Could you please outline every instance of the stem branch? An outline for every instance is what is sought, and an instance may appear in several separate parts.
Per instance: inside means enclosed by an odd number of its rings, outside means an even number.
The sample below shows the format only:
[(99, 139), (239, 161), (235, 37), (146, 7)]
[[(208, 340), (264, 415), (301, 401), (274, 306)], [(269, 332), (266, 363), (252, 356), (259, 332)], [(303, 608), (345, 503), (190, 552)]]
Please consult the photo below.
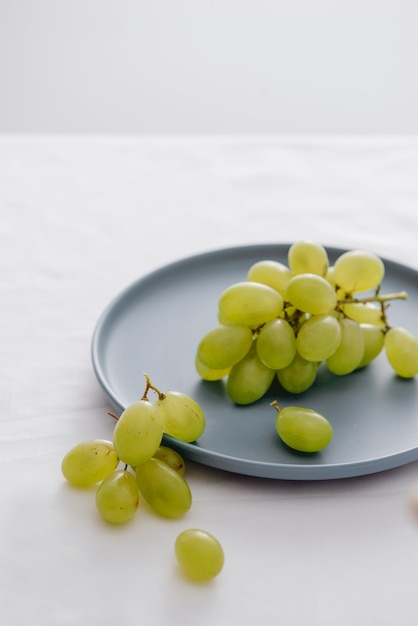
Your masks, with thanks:
[(156, 387), (152, 384), (150, 379), (148, 375), (146, 373), (144, 374), (146, 381), (146, 387), (144, 391), (144, 393), (142, 397), (142, 400), (146, 400), (147, 398), (148, 391), (151, 389), (156, 392), (160, 399), (165, 395)]
[(404, 300), (408, 299), (408, 295), (406, 291), (401, 291), (401, 292), (383, 295), (381, 296), (377, 294), (372, 296), (362, 298), (358, 298), (354, 297), (341, 300), (338, 301), (338, 305), (342, 305), (352, 303), (362, 303), (377, 302), (382, 303), (394, 300)]

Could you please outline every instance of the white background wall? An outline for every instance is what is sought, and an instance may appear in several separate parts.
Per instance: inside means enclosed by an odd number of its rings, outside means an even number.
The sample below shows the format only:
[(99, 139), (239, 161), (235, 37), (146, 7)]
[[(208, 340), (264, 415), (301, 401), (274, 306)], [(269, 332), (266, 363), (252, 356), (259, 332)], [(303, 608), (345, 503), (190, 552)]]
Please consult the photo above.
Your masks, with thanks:
[(265, 133), (417, 133), (418, 125), (418, 0), (0, 0), (0, 132), (96, 132), (177, 133), (224, 132)]

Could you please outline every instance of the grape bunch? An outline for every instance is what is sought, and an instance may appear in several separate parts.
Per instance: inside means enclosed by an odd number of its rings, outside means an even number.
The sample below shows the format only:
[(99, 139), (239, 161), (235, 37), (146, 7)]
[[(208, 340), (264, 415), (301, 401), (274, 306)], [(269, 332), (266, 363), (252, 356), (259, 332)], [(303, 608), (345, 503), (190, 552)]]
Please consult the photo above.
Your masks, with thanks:
[(327, 251), (320, 243), (299, 240), (289, 247), (286, 264), (270, 259), (257, 261), (249, 268), (245, 280), (231, 285), (221, 293), (218, 303), (218, 323), (202, 337), (197, 347), (195, 358), (196, 371), (202, 379), (209, 381), (225, 380), (226, 391), (230, 399), (238, 405), (248, 405), (264, 397), (276, 378), (284, 390), (293, 394), (298, 394), (310, 388), (316, 380), (319, 366), (323, 364), (335, 375), (344, 376), (371, 363), (383, 350), (391, 367), (398, 376), (412, 379), (418, 372), (418, 340), (407, 328), (390, 326), (386, 312), (390, 301), (407, 299), (407, 292), (382, 295), (380, 291), (385, 269), (382, 259), (372, 252), (361, 250), (342, 252), (331, 266)]
[[(201, 407), (194, 399), (181, 392), (169, 391), (163, 393), (154, 386), (146, 374), (146, 386), (142, 397), (129, 405), (119, 417), (110, 413), (117, 421), (113, 433), (112, 441), (98, 439), (78, 444), (64, 456), (61, 467), (64, 477), (74, 486), (84, 487), (99, 483), (96, 494), (97, 508), (105, 520), (115, 523), (127, 522), (132, 517), (139, 506), (139, 493), (156, 512), (165, 517), (176, 518), (182, 516), (190, 509), (192, 502), (191, 490), (183, 475), (185, 467), (184, 461), (179, 453), (163, 444), (163, 435), (167, 434), (185, 442), (192, 442), (199, 438), (205, 429), (205, 416)], [(157, 392), (157, 399), (152, 403), (147, 396), (150, 390)]]
[[(109, 412), (117, 421), (113, 433), (113, 440), (97, 439), (81, 442), (68, 451), (62, 460), (61, 467), (63, 476), (72, 486), (83, 488), (96, 485), (96, 507), (102, 518), (112, 524), (122, 524), (131, 520), (139, 508), (141, 497), (160, 516), (173, 519), (180, 518), (190, 510), (192, 503), (192, 495), (190, 487), (184, 476), (185, 464), (183, 457), (175, 450), (163, 443), (164, 433), (184, 442), (196, 441), (202, 434), (206, 426), (204, 411), (193, 398), (181, 392), (169, 391), (162, 394), (146, 375), (146, 387), (142, 397), (128, 406), (119, 417)], [(221, 571), (223, 564), (223, 551), (221, 545), (212, 535), (200, 529), (190, 529), (176, 539), (175, 554), (182, 571), (193, 580), (209, 580)], [(148, 393), (151, 389), (157, 393), (157, 399), (152, 403), (148, 398)], [(196, 562), (196, 554), (201, 556)]]

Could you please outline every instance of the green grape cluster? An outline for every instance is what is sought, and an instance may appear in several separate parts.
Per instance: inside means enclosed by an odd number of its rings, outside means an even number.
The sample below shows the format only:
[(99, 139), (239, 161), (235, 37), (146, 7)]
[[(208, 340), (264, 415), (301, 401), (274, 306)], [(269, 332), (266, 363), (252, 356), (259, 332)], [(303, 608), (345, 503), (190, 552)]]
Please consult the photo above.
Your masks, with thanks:
[[(106, 522), (116, 525), (124, 524), (132, 519), (140, 507), (140, 503), (143, 499), (157, 515), (167, 518), (176, 519), (185, 515), (192, 507), (192, 495), (190, 487), (184, 476), (186, 467), (184, 459), (177, 451), (163, 443), (163, 435), (166, 434), (186, 442), (193, 442), (201, 436), (205, 428), (205, 416), (201, 407), (193, 398), (181, 392), (169, 391), (163, 393), (146, 377), (146, 387), (142, 397), (128, 406), (119, 417), (109, 412), (117, 421), (113, 433), (113, 440), (96, 439), (79, 443), (67, 452), (60, 463), (63, 477), (73, 486), (79, 488), (96, 487), (95, 503), (99, 514)], [(206, 581), (217, 575), (223, 567), (223, 551), (219, 542), (207, 532), (199, 529), (189, 529), (181, 533), (176, 540), (174, 552), (180, 567), (187, 577), (195, 581)], [(153, 403), (147, 398), (150, 389), (157, 393), (157, 398)]]
[[(184, 477), (185, 464), (181, 455), (173, 449), (163, 445), (163, 435), (166, 434), (186, 442), (194, 441), (201, 436), (205, 428), (205, 416), (201, 407), (193, 398), (181, 392), (169, 391), (163, 393), (146, 377), (146, 386), (142, 397), (128, 406), (119, 417), (111, 414), (117, 421), (113, 433), (112, 441), (98, 439), (78, 444), (64, 456), (61, 466), (63, 475), (73, 486), (84, 487), (97, 484), (96, 503), (98, 511), (106, 521), (117, 524), (130, 520), (139, 506), (140, 496), (160, 515), (171, 518), (181, 517), (190, 509), (192, 502), (191, 490)], [(157, 393), (157, 399), (153, 402), (147, 397), (150, 389)]]
[(268, 259), (258, 261), (250, 267), (244, 280), (231, 285), (221, 293), (218, 302), (218, 324), (202, 337), (197, 347), (195, 358), (196, 371), (202, 379), (209, 381), (225, 380), (226, 391), (230, 399), (238, 405), (251, 404), (264, 397), (276, 378), (284, 390), (293, 394), (304, 392), (314, 384), (320, 364), (337, 376), (344, 376), (369, 364), (383, 351), (395, 373), (402, 378), (412, 378), (418, 374), (418, 340), (408, 329), (390, 326), (387, 314), (388, 301), (407, 298), (406, 292), (382, 295), (380, 291), (385, 272), (384, 261), (374, 253), (362, 250), (352, 250), (341, 253), (331, 266), (327, 251), (319, 242), (299, 241), (288, 247), (287, 264)]

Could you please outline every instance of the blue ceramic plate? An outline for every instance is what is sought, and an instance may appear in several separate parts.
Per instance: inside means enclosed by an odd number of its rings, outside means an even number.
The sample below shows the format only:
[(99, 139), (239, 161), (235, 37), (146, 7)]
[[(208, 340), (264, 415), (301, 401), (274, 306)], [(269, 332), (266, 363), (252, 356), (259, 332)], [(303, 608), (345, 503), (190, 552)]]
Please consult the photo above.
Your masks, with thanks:
[[(92, 362), (99, 382), (115, 410), (120, 412), (129, 404), (143, 395), (146, 373), (160, 390), (178, 390), (192, 396), (203, 408), (208, 422), (204, 433), (197, 443), (189, 444), (166, 437), (165, 443), (174, 447), (185, 457), (206, 465), (241, 474), (275, 479), (302, 480), (335, 479), (369, 474), (396, 467), (418, 459), (418, 383), (416, 379), (404, 380), (395, 376), (383, 353), (367, 368), (344, 377), (333, 376), (321, 365), (316, 383), (307, 392), (296, 396), (284, 392), (274, 383), (269, 394), (255, 404), (244, 407), (235, 406), (226, 395), (223, 382), (210, 383), (201, 381), (194, 368), (195, 350), (203, 334), (217, 324), (217, 302), (222, 291), (232, 283), (244, 280), (251, 264), (262, 259), (274, 259), (286, 263), (289, 244), (265, 244), (217, 250), (181, 260), (143, 277), (119, 294), (103, 313), (96, 326), (92, 342)], [(283, 445), (275, 431), (276, 411), (269, 405), (274, 398), (283, 406), (296, 404), (317, 410), (327, 417), (334, 429), (333, 442), (318, 454), (305, 454), (292, 451)], [(388, 315), (391, 325), (402, 325), (417, 335), (418, 289), (418, 271), (383, 258), (386, 270), (382, 293), (406, 290), (410, 299), (392, 302)], [(327, 248), (331, 265), (343, 249)]]

